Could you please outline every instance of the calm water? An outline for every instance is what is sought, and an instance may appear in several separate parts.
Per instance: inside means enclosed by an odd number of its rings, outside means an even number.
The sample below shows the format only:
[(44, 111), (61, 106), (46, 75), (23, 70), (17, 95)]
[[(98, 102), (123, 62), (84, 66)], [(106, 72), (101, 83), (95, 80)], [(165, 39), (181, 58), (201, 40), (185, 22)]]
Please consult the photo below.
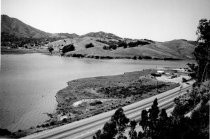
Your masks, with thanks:
[(54, 111), (57, 104), (55, 99), (55, 95), (57, 91), (63, 88), (67, 85), (66, 82), (75, 79), (79, 78), (106, 75), (111, 75), (120, 74), (126, 72), (159, 67), (181, 67), (185, 66), (188, 61), (175, 61), (171, 62), (167, 61), (149, 61), (143, 60), (139, 61), (129, 60), (105, 60), (85, 59), (67, 58), (56, 56), (50, 56), (39, 54), (26, 54), (22, 55), (2, 55), (1, 58), (0, 86), (0, 128), (7, 128), (10, 130), (15, 131), (19, 129), (26, 129), (41, 123), (48, 119), (45, 113)]

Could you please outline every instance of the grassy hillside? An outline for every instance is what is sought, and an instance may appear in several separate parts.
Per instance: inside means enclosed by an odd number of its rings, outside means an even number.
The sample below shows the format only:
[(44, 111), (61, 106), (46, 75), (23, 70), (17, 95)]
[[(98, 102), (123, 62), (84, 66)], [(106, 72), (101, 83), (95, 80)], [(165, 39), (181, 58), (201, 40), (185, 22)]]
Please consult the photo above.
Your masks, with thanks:
[[(82, 55), (85, 57), (93, 57), (97, 56), (99, 57), (103, 57), (107, 56), (115, 58), (135, 58), (139, 59), (143, 58), (148, 59), (193, 59), (193, 55), (192, 52), (194, 51), (195, 45), (185, 40), (175, 40), (164, 42), (155, 42), (151, 41), (151, 42), (147, 41), (145, 44), (145, 41), (141, 40), (122, 39), (118, 40), (115, 38), (110, 40), (110, 39), (100, 35), (97, 37), (84, 36), (78, 38), (61, 40), (53, 42), (49, 45), (51, 45), (56, 48), (58, 47), (61, 48), (66, 45), (71, 44), (75, 45), (75, 51), (72, 51), (65, 54), (67, 56)], [(120, 43), (125, 42), (129, 46), (125, 47), (120, 47)], [(88, 48), (84, 46), (90, 43), (91, 43), (95, 46), (94, 47)], [(140, 44), (135, 46), (135, 45), (131, 47), (130, 43), (132, 42), (134, 45), (136, 42), (140, 42)], [(116, 46), (116, 48), (109, 48), (113, 46)], [(107, 49), (103, 48), (107, 46)]]

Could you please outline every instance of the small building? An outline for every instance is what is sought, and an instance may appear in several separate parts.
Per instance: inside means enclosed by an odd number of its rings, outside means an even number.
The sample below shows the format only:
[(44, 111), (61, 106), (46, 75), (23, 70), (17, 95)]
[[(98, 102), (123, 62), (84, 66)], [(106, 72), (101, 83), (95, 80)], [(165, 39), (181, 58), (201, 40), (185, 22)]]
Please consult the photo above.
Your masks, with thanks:
[(160, 74), (164, 74), (164, 71), (162, 70), (157, 70), (157, 73)]

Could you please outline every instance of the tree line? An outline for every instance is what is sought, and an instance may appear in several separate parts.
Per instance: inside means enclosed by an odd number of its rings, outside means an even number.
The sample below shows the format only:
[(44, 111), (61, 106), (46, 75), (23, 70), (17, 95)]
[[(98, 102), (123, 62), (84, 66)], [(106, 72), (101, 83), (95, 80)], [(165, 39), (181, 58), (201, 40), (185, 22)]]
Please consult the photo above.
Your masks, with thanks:
[(1, 35), (1, 46), (9, 46), (13, 48), (24, 47), (37, 47), (42, 46), (49, 43), (50, 42), (52, 42), (57, 40), (60, 38), (29, 38), (21, 37), (17, 37), (14, 35), (9, 34), (4, 32), (2, 32)]

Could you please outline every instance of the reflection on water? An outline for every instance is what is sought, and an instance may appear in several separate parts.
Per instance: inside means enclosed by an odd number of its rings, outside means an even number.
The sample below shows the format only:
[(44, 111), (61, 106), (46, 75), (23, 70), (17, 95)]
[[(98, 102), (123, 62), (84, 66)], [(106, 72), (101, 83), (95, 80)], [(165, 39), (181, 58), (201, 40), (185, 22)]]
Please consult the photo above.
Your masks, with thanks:
[(67, 85), (66, 82), (74, 79), (88, 77), (107, 75), (111, 75), (120, 74), (126, 72), (139, 70), (151, 68), (170, 66), (177, 67), (184, 66), (188, 61), (175, 61), (171, 62), (165, 61), (149, 61), (143, 60), (139, 61), (129, 60), (105, 60), (85, 59), (67, 58), (56, 56), (50, 56), (39, 54), (26, 54), (22, 55), (2, 55), (1, 60), (0, 85), (0, 128), (7, 128), (13, 131), (20, 129), (26, 129), (36, 125), (40, 124), (48, 118), (45, 113), (54, 111), (57, 103), (56, 104), (55, 95), (57, 91), (63, 88)]

